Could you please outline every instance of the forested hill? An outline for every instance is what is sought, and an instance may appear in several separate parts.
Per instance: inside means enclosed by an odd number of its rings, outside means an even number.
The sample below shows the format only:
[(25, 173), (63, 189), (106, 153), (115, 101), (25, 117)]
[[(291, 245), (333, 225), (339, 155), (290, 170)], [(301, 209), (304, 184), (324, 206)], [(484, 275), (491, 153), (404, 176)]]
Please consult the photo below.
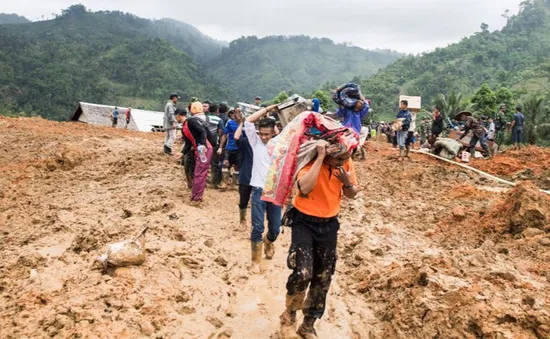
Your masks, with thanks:
[(16, 24), (27, 23), (31, 21), (26, 18), (13, 13), (12, 14), (0, 13), (0, 25), (5, 24)]
[[(175, 91), (186, 97), (195, 96), (221, 99), (229, 95), (204, 73), (190, 55), (180, 49), (173, 43), (155, 36), (161, 36), (162, 30), (152, 31), (153, 22), (118, 12), (90, 12), (80, 5), (75, 5), (66, 10), (57, 19), (16, 25), (0, 25), (0, 112), (34, 114), (53, 119), (65, 120), (78, 101), (139, 106), (148, 109), (160, 109), (167, 98), (168, 93)], [(172, 36), (174, 42), (178, 37)]]
[(460, 92), (465, 96), (469, 96), (485, 82), (494, 89), (506, 87), (518, 93), (536, 90), (548, 91), (550, 75), (550, 0), (530, 0), (524, 2), (518, 15), (509, 17), (507, 25), (500, 31), (490, 32), (488, 25), (482, 25), (480, 32), (446, 48), (439, 48), (432, 52), (417, 56), (411, 56), (403, 58), (379, 72), (374, 76), (362, 81), (364, 94), (370, 97), (377, 106), (380, 113), (386, 115), (397, 111), (399, 94), (422, 96), (424, 107), (429, 108), (438, 93)]
[(303, 36), (286, 37), (282, 36), (271, 36), (260, 39), (254, 36), (241, 38), (231, 42), (228, 48), (224, 48), (220, 57), (209, 67), (214, 76), (237, 93), (240, 98), (252, 98), (256, 95), (271, 98), (278, 94), (281, 90), (292, 90), (302, 93), (308, 93), (319, 88), (326, 82), (347, 82), (359, 75), (368, 76), (398, 59), (402, 55), (391, 51), (371, 51), (342, 44), (335, 44), (332, 40), (324, 38), (320, 39)]

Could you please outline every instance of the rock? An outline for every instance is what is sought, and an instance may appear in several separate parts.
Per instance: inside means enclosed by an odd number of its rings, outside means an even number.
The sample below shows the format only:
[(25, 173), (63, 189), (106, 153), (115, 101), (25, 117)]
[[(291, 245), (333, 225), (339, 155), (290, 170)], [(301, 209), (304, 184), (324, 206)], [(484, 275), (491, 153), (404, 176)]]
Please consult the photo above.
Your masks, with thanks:
[(151, 336), (155, 331), (155, 329), (151, 322), (144, 320), (139, 324), (140, 326), (141, 331), (144, 335)]
[(233, 330), (229, 328), (226, 329), (218, 335), (218, 338), (231, 338), (233, 334)]
[(528, 238), (530, 238), (544, 233), (545, 232), (540, 229), (530, 227), (523, 230), (523, 235)]
[(221, 320), (217, 318), (212, 316), (209, 316), (205, 319), (209, 322), (215, 327), (218, 329), (224, 326), (224, 324)]
[(214, 261), (218, 264), (223, 267), (227, 267), (228, 263), (226, 259), (224, 257), (220, 256), (218, 256)]
[(457, 206), (459, 207), (455, 207), (452, 211), (453, 218), (458, 221), (462, 221), (466, 219), (467, 215), (465, 208), (461, 206)]
[(206, 246), (210, 248), (212, 248), (214, 244), (213, 240), (211, 239), (209, 239), (205, 241), (204, 244)]
[(539, 239), (539, 244), (545, 246), (550, 246), (550, 238), (543, 238)]
[(180, 241), (182, 242), (187, 241), (189, 237), (188, 236), (187, 232), (184, 231), (180, 229), (176, 229), (174, 232), (174, 238), (176, 241)]

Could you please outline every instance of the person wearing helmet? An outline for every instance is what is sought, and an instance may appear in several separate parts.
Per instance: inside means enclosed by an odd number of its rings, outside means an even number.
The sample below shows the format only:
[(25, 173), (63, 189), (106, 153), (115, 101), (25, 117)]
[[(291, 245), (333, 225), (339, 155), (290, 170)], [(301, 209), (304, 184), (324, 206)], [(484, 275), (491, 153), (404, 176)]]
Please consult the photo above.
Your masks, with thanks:
[(165, 107), (164, 116), (164, 121), (163, 125), (166, 135), (164, 145), (164, 153), (168, 155), (172, 155), (172, 148), (174, 144), (176, 135), (176, 128), (177, 122), (175, 113), (177, 108), (176, 104), (179, 98), (177, 94), (174, 93), (169, 96), (169, 100)]

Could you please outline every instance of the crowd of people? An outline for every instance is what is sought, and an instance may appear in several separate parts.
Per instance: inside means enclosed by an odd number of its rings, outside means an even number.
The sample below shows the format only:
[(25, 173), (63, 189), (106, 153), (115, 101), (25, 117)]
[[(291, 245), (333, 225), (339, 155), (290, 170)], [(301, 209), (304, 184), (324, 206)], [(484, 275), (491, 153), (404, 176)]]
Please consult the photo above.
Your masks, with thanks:
[[(359, 149), (361, 139), (383, 134), (399, 149), (400, 161), (410, 156), (411, 147), (416, 143), (430, 147), (446, 132), (444, 117), (439, 107), (434, 107), (431, 116), (423, 117), (417, 127), (417, 113), (409, 111), (407, 100), (402, 100), (394, 122), (363, 125), (369, 113), (369, 101), (362, 96), (356, 87), (347, 84), (336, 89), (333, 99), (339, 106), (335, 116), (343, 122), (336, 127), (331, 119), (325, 121), (322, 114), (312, 113), (320, 111), (319, 100), (312, 99), (312, 111), (296, 120), (293, 127), (286, 126), (281, 132), (277, 127), (278, 105), (262, 105), (260, 96), (254, 99), (259, 110), (245, 117), (240, 107), (229, 107), (227, 103), (200, 102), (194, 97), (185, 109), (177, 109), (178, 95), (172, 94), (165, 107), (164, 126), (165, 132), (164, 153), (171, 156), (183, 166), (187, 185), (191, 192), (190, 205), (200, 208), (210, 172), (212, 188), (223, 190), (238, 183), (239, 203), (239, 230), (250, 230), (251, 257), (250, 270), (259, 274), (262, 270), (262, 259), (273, 259), (276, 243), (283, 224), (292, 227), (291, 242), (287, 262), (292, 271), (287, 282), (286, 308), (280, 319), (283, 333), (298, 334), (304, 338), (316, 338), (314, 324), (325, 312), (326, 299), (336, 262), (336, 248), (339, 225), (338, 217), (342, 196), (354, 198), (358, 190), (352, 155)], [(498, 138), (506, 124), (500, 115), (488, 120), (487, 128), (469, 112), (460, 112), (446, 128), (463, 129), (462, 138), (472, 131), (470, 149), (480, 142), (484, 150), (490, 155), (486, 140), (492, 137)], [(276, 167), (275, 179), (285, 175), (293, 177), (290, 186), (295, 186), (294, 198), (283, 206), (279, 199), (265, 198), (272, 193), (267, 182), (272, 181), (274, 162), (283, 163), (300, 153), (305, 142), (316, 155), (308, 158), (308, 163), (301, 166), (290, 164), (287, 168), (296, 169), (295, 173)], [(512, 125), (515, 141), (521, 142), (521, 132), (524, 119), (519, 106)], [(181, 152), (174, 151), (177, 130), (181, 130), (184, 145)], [(285, 144), (278, 147), (296, 149), (279, 151), (285, 158), (276, 158), (274, 148), (282, 137)], [(296, 313), (300, 309), (305, 317), (300, 327), (296, 331)], [(247, 217), (250, 203), (250, 224)]]
[[(238, 182), (239, 204), (239, 229), (250, 229), (251, 256), (250, 268), (253, 273), (261, 273), (263, 258), (271, 260), (275, 253), (275, 245), (283, 223), (292, 227), (291, 244), (288, 259), (289, 267), (292, 271), (287, 282), (286, 308), (281, 317), (282, 331), (297, 333), (305, 338), (316, 338), (314, 323), (324, 315), (326, 299), (335, 265), (337, 236), (339, 226), (338, 217), (342, 195), (353, 198), (358, 190), (354, 167), (350, 157), (358, 145), (362, 119), (366, 117), (369, 109), (368, 102), (363, 98), (354, 101), (351, 108), (343, 107), (338, 113), (349, 127), (331, 130), (325, 129), (319, 119), (309, 125), (318, 135), (313, 137), (316, 154), (313, 160), (295, 172), (297, 190), (296, 195), (289, 205), (266, 199), (264, 189), (273, 160), (269, 149), (270, 141), (280, 132), (277, 126), (277, 105), (262, 105), (260, 97), (255, 97), (255, 103), (260, 109), (246, 118), (239, 107), (230, 107), (225, 103), (200, 102), (194, 97), (185, 109), (177, 109), (178, 95), (172, 94), (165, 107), (164, 127), (165, 131), (164, 152), (183, 165), (187, 184), (191, 192), (190, 205), (200, 208), (210, 171), (212, 188), (222, 190)], [(174, 146), (178, 129), (182, 131), (183, 147), (181, 152), (175, 151)], [(304, 320), (296, 330), (296, 312), (303, 309)], [(353, 135), (352, 143), (344, 142), (344, 135)], [(313, 100), (313, 106), (319, 110), (319, 100)], [(250, 203), (250, 225), (247, 217)], [(306, 296), (312, 302), (305, 305)]]

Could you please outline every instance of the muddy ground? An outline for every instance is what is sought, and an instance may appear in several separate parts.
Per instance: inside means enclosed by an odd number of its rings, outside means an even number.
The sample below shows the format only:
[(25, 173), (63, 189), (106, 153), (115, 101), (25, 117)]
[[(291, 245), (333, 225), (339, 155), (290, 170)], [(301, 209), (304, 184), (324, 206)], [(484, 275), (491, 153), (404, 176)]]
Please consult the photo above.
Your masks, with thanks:
[[(0, 338), (47, 337), (121, 338), (126, 337), (179, 338), (278, 338), (278, 318), (284, 307), (285, 283), (288, 273), (285, 253), (289, 245), (290, 231), (281, 235), (274, 260), (264, 263), (265, 275), (250, 275), (247, 269), (249, 258), (248, 232), (238, 230), (237, 190), (222, 192), (207, 189), (205, 203), (201, 209), (188, 206), (188, 193), (180, 167), (161, 153), (163, 136), (69, 123), (58, 123), (37, 119), (13, 119), (0, 117), (0, 330)], [(499, 155), (491, 162), (473, 162), (475, 166), (523, 183), (512, 189), (418, 153), (403, 165), (395, 161), (395, 152), (382, 143), (371, 142), (367, 160), (356, 165), (362, 192), (357, 200), (344, 202), (339, 245), (339, 259), (325, 317), (317, 325), (320, 338), (550, 338), (550, 197), (536, 189), (547, 183), (550, 161), (547, 151), (536, 148)], [(145, 226), (151, 227), (146, 236), (147, 258), (143, 266), (103, 270), (95, 261), (108, 244), (132, 237)], [(519, 170), (510, 171), (512, 160)]]

